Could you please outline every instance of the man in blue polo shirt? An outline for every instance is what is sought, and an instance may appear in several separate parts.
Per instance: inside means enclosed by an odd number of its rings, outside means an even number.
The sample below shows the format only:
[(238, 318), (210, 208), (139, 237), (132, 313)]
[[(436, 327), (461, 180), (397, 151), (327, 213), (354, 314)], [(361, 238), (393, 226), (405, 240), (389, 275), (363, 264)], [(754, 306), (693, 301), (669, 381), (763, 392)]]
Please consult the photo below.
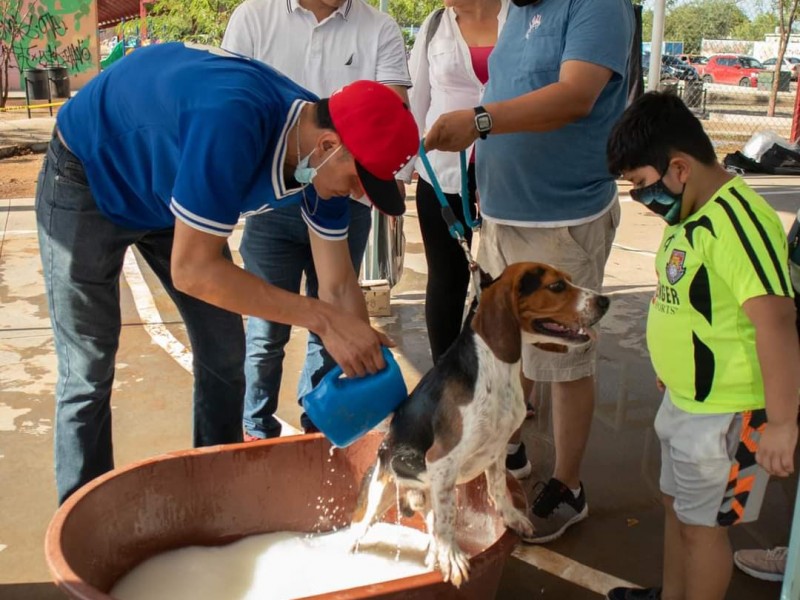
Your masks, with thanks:
[[(38, 183), (36, 205), (41, 254), (59, 367), (56, 401), (55, 461), (60, 503), (85, 482), (113, 468), (110, 397), (120, 330), (119, 277), (126, 248), (135, 244), (158, 276), (183, 315), (194, 356), (194, 444), (198, 446), (241, 441), (244, 341), (241, 314), (306, 327), (319, 335), (330, 353), (348, 375), (362, 375), (384, 367), (380, 347), (391, 342), (370, 327), (364, 300), (352, 268), (347, 243), (348, 195), (375, 197), (379, 209), (396, 216), (405, 210), (393, 176), (416, 152), (419, 137), (413, 117), (397, 95), (382, 84), (358, 80), (323, 101), (264, 64), (214, 48), (177, 43), (141, 48), (94, 79), (61, 109)], [(298, 296), (271, 286), (233, 264), (226, 240), (242, 216), (264, 212), (299, 202), (312, 239), (312, 251), (319, 278), (319, 300)]]
[[(625, 108), (629, 57), (634, 29), (634, 17), (630, 0), (513, 0), (504, 29), (489, 61), (489, 80), (482, 106), (443, 115), (426, 135), (426, 147), (453, 152), (467, 147), (477, 139), (477, 180), (484, 220), (478, 261), (485, 270), (497, 275), (506, 264), (522, 260), (543, 261), (571, 274), (576, 284), (599, 291), (620, 214), (615, 183), (605, 164), (605, 146), (610, 130)], [(566, 354), (546, 352), (529, 345), (523, 351), (523, 387), (529, 396), (535, 380), (552, 382), (554, 436), (556, 455), (554, 474), (534, 501), (531, 517), (536, 532), (529, 542), (544, 543), (559, 537), (569, 526), (586, 518), (588, 509), (580, 479), (580, 466), (589, 434), (594, 403), (595, 344), (589, 344)], [(527, 461), (518, 433), (509, 445), (509, 465), (520, 454), (523, 466)]]

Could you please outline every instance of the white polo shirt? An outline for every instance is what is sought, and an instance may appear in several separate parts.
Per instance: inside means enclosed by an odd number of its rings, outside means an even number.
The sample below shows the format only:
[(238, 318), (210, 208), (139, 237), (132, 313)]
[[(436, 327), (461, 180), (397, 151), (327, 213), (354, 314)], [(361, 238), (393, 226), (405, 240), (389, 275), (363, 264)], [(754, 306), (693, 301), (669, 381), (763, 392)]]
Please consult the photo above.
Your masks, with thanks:
[(274, 67), (305, 88), (321, 97), (327, 97), (346, 84), (363, 79), (403, 87), (411, 86), (402, 34), (396, 22), (388, 15), (379, 11), (360, 0), (349, 0), (325, 20), (318, 22), (312, 12), (301, 7), (297, 0), (245, 0), (232, 14), (222, 42), (222, 48), (258, 59)]

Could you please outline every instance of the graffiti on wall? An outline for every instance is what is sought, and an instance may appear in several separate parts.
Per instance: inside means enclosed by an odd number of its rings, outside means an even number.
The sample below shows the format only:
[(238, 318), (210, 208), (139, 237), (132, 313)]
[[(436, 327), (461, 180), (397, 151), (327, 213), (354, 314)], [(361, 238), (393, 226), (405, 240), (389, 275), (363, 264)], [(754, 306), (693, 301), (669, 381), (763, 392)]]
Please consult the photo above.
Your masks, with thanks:
[(90, 16), (93, 0), (32, 0), (28, 3), (21, 3), (19, 12), (6, 14), (3, 18), (9, 20), (4, 27), (8, 30), (13, 25), (19, 33), (11, 46), (19, 71), (38, 67), (57, 66), (66, 67), (71, 75), (77, 75), (97, 68), (94, 25)]

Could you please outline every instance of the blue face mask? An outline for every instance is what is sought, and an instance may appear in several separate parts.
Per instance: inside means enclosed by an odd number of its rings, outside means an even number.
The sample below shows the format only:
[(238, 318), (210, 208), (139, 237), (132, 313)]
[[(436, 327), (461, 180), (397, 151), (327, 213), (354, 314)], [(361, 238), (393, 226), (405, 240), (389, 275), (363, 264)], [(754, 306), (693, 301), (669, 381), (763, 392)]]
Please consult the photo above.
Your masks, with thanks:
[(294, 177), (299, 184), (306, 185), (312, 184), (318, 172), (326, 162), (337, 153), (342, 146), (340, 144), (335, 150), (326, 157), (318, 167), (309, 167), (309, 162), (310, 158), (313, 154), (313, 151), (303, 158), (299, 160), (294, 172)]
[(680, 218), (682, 199), (685, 189), (678, 193), (671, 192), (664, 183), (662, 178), (650, 185), (640, 188), (631, 189), (630, 194), (634, 200), (643, 204), (651, 210), (662, 217), (669, 225), (674, 225), (678, 223)]

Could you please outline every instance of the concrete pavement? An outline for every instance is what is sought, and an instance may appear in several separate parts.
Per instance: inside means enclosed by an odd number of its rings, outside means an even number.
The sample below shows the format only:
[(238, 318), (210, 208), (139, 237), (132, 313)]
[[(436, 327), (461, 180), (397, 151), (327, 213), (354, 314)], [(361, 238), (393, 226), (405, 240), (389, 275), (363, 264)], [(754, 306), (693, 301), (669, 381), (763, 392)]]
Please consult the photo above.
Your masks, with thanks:
[[(561, 600), (597, 599), (609, 587), (622, 580), (642, 585), (656, 585), (660, 577), (662, 511), (659, 505), (658, 478), (659, 450), (652, 423), (659, 401), (644, 341), (644, 323), (653, 286), (653, 254), (661, 237), (662, 221), (630, 200), (622, 187), (622, 220), (607, 269), (604, 289), (613, 296), (612, 307), (600, 326), (598, 401), (583, 472), (592, 517), (546, 548), (521, 546), (506, 567), (498, 599), (549, 598)], [(43, 535), (56, 504), (52, 473), (52, 414), (56, 365), (39, 261), (32, 198), (0, 201), (0, 395), (0, 600), (61, 598), (51, 584), (43, 556)], [(191, 377), (185, 367), (191, 348), (179, 315), (146, 265), (133, 253), (126, 263), (120, 291), (123, 323), (112, 402), (116, 464), (120, 466), (142, 458), (188, 447), (191, 442)], [(430, 366), (424, 319), (425, 261), (412, 197), (406, 222), (407, 245), (404, 277), (392, 293), (392, 316), (373, 320), (398, 342), (397, 355), (410, 388)], [(766, 547), (787, 542), (797, 479), (770, 482), (760, 522), (733, 529), (734, 547)], [(525, 485), (530, 494), (536, 482), (548, 478), (554, 460), (548, 389), (540, 385), (541, 413), (524, 426), (524, 437), (535, 471)], [(299, 425), (295, 391), (304, 351), (305, 332), (295, 328), (287, 352), (278, 416), (293, 426)], [(750, 177), (749, 181), (769, 199), (788, 227), (799, 204), (800, 184), (791, 178)], [(48, 118), (0, 130), (0, 149), (13, 139), (32, 144), (47, 143), (53, 123)], [(728, 597), (732, 600), (779, 598), (779, 585), (760, 582), (737, 572)], [(231, 241), (238, 262), (240, 226)]]

